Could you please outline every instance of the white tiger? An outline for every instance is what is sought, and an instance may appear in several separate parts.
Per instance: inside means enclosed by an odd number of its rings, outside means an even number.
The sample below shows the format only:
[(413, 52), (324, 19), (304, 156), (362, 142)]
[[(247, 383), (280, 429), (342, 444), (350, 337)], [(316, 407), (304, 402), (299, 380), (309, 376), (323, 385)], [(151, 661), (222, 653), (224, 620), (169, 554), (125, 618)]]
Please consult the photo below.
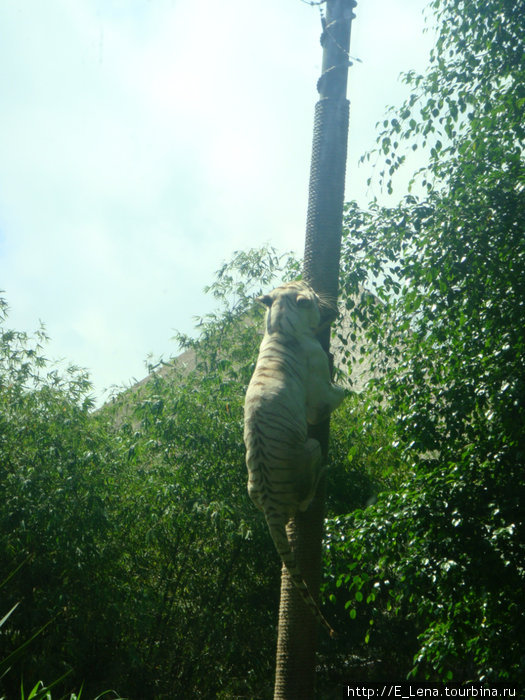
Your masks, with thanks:
[(248, 475), (248, 492), (257, 507), (263, 511), (275, 546), (292, 579), (314, 616), (334, 635), (333, 630), (322, 614), (310, 592), (298, 567), (286, 533), (286, 523), (299, 511), (305, 511), (314, 497), (319, 480), (323, 472), (320, 442), (307, 436), (307, 425), (320, 423), (343, 402), (345, 390), (331, 383), (328, 358), (315, 335), (320, 323), (319, 298), (310, 286), (303, 282), (290, 282), (257, 299), (267, 306), (265, 331), (254, 373), (249, 384), (245, 398), (244, 437)]

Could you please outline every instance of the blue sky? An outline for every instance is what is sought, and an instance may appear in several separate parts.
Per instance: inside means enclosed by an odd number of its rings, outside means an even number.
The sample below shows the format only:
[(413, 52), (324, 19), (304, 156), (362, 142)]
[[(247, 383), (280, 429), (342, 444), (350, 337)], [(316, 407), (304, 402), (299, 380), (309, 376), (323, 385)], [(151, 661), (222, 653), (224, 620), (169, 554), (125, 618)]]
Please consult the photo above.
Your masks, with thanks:
[[(235, 250), (269, 243), (280, 250), (303, 251), (314, 105), (321, 62), (319, 10), (298, 0), (223, 0), (217, 3), (163, 0), (0, 0), (0, 284), (10, 307), (9, 326), (32, 332), (42, 319), (51, 338), (47, 356), (89, 368), (99, 401), (106, 387), (144, 377), (147, 354), (170, 356), (178, 351), (171, 339), (174, 329), (191, 333), (194, 316), (207, 312), (211, 303), (202, 291), (222, 262)], [(350, 69), (349, 94), (351, 109), (346, 196), (366, 204), (376, 192), (365, 188), (370, 166), (357, 166), (358, 157), (374, 143), (375, 126), (389, 104), (398, 103), (405, 92), (398, 80), (400, 71), (424, 68), (432, 39), (424, 33), (423, 0), (360, 0), (352, 28), (351, 54), (362, 60)]]

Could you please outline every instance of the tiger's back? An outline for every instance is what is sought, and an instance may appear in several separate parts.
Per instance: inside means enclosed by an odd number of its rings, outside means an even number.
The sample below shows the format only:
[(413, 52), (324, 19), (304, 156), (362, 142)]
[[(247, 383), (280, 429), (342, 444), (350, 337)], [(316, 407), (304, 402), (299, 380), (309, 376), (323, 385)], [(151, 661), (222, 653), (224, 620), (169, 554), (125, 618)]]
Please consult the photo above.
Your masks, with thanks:
[(271, 499), (277, 495), (276, 487), (279, 482), (279, 505), (282, 511), (290, 512), (289, 517), (293, 515), (296, 509), (297, 496), (294, 482), (295, 470), (294, 465), (301, 456), (302, 447), (307, 439), (307, 424), (305, 412), (296, 408), (304, 403), (304, 391), (303, 386), (304, 364), (290, 345), (286, 346), (279, 338), (268, 336), (263, 340), (257, 364), (246, 395), (245, 406), (245, 425), (244, 432), (249, 479), (248, 487), (251, 498), (265, 513)]

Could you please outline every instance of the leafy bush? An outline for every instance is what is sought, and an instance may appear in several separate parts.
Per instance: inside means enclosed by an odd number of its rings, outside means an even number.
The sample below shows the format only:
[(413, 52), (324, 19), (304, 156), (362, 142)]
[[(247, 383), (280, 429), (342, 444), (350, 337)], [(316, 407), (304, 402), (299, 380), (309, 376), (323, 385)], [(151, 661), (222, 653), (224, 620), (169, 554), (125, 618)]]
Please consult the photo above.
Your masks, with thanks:
[[(375, 410), (392, 416), (391, 442), (409, 473), (396, 492), (383, 495), (375, 506), (333, 522), (330, 532), (331, 551), (337, 553), (338, 585), (349, 592), (350, 616), (365, 620), (363, 637), (372, 653), (393, 661), (403, 673), (416, 678), (524, 681), (525, 668), (520, 640), (524, 633), (524, 557), (525, 538), (523, 461), (524, 457), (525, 334), (525, 213), (524, 138), (523, 2), (467, 0), (437, 0), (431, 4), (440, 20), (440, 32), (427, 76), (405, 76), (414, 91), (406, 104), (386, 121), (378, 141), (388, 160), (383, 176), (388, 186), (403, 162), (402, 145), (430, 148), (430, 165), (415, 178), (415, 192), (395, 207), (347, 208), (342, 285), (357, 325), (364, 325), (373, 344)], [(372, 286), (379, 301), (354, 308), (351, 296), (363, 282)], [(403, 621), (406, 644), (399, 646), (399, 620)], [(394, 635), (397, 647), (394, 653), (383, 643)]]
[(246, 290), (254, 271), (265, 286), (280, 269), (279, 257), (271, 251), (239, 253), (229, 266), (223, 267), (211, 292), (226, 305), (219, 313), (200, 320), (201, 342), (180, 338), (196, 354), (195, 368), (158, 366), (144, 385), (125, 393), (99, 412), (92, 413), (88, 379), (80, 370), (50, 368), (42, 355), (43, 331), (34, 340), (14, 331), (2, 330), (0, 400), (3, 426), (1, 437), (0, 568), (10, 571), (23, 559), (28, 562), (6, 586), (6, 605), (21, 601), (25, 613), (0, 640), (0, 655), (49, 623), (3, 684), (11, 697), (22, 674), (30, 688), (39, 682), (39, 668), (52, 678), (71, 670), (68, 682), (84, 685), (84, 692), (93, 696), (109, 685), (132, 697), (210, 696), (237, 692), (249, 694), (271, 682), (278, 589), (279, 563), (264, 523), (247, 497), (242, 432), (242, 402), (255, 358), (262, 310), (253, 307), (252, 294)]

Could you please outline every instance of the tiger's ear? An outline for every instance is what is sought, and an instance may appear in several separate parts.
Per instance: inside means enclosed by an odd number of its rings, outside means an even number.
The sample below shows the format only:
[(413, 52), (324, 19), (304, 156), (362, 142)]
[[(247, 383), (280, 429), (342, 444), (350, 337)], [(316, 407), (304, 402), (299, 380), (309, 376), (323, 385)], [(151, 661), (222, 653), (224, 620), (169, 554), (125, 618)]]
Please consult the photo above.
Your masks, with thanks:
[(312, 298), (309, 297), (302, 294), (299, 294), (296, 299), (297, 305), (304, 308), (308, 307), (312, 305)]
[(273, 301), (271, 296), (267, 294), (256, 298), (256, 301), (268, 307), (271, 307)]

